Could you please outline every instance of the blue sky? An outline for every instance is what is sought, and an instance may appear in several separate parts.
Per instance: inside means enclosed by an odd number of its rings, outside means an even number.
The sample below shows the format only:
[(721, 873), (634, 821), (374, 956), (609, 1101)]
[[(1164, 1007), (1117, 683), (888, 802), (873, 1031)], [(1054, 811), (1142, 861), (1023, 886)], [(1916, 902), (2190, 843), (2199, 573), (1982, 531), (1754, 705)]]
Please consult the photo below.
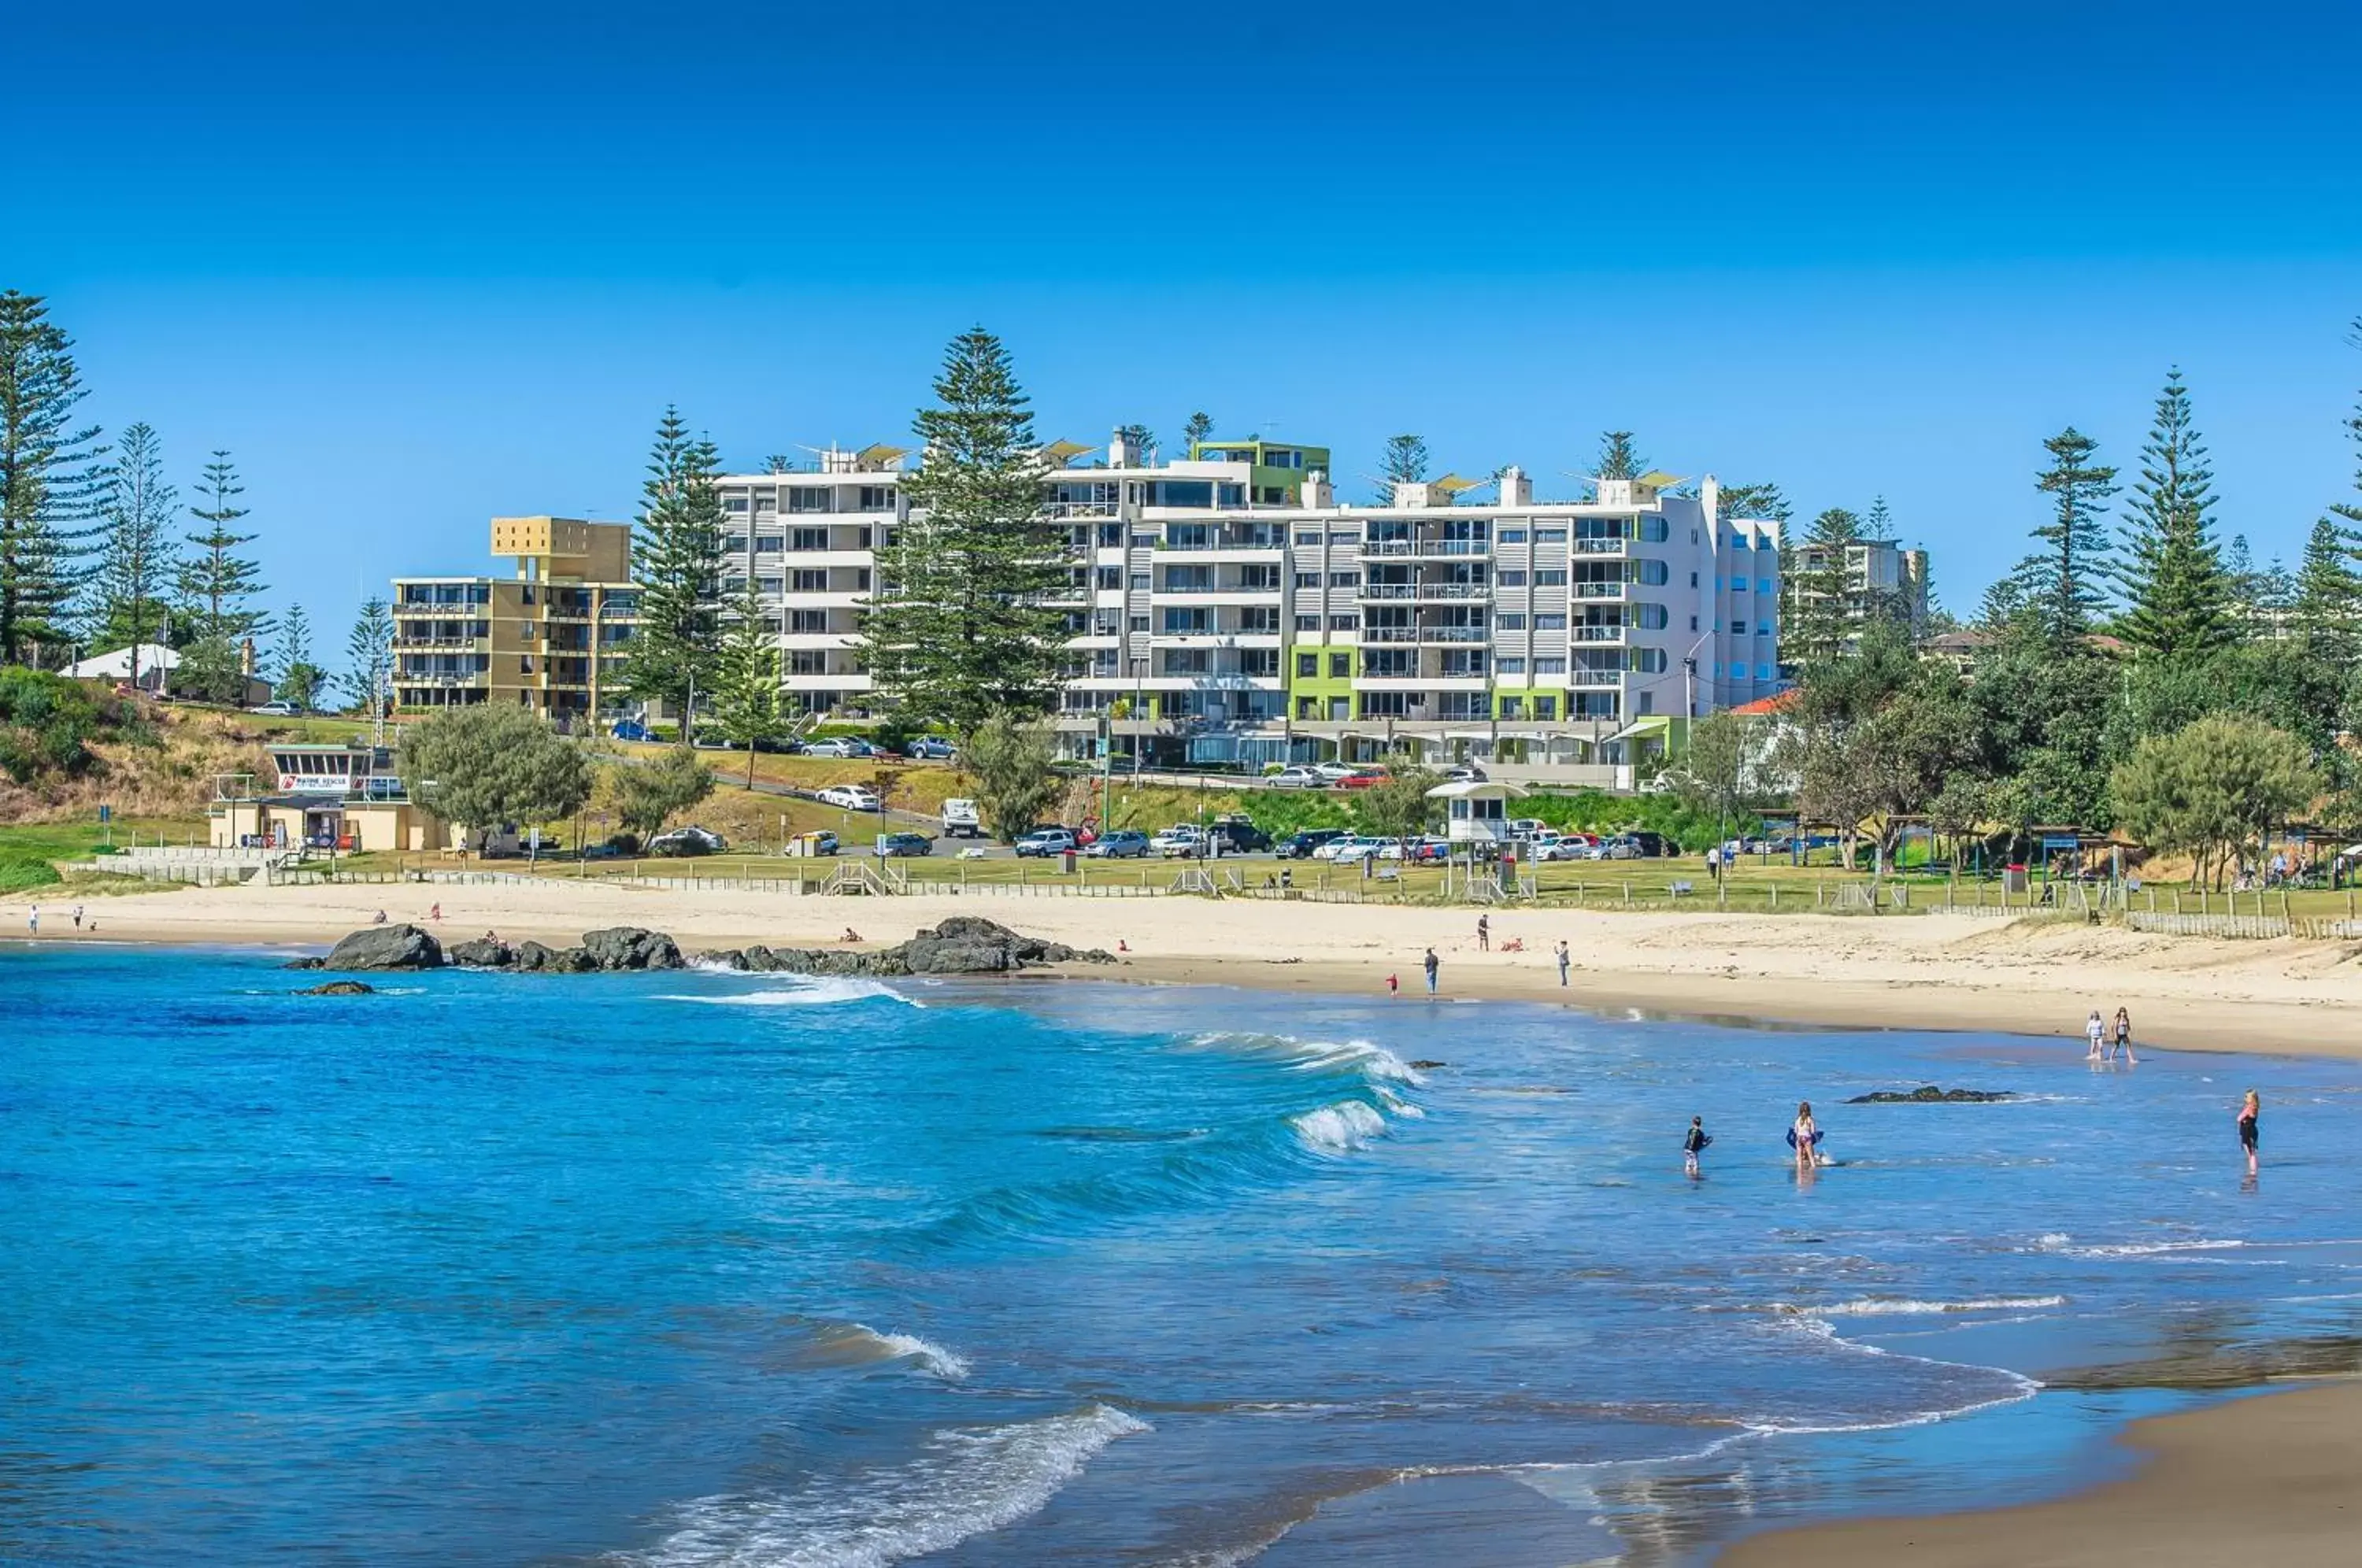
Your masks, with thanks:
[(673, 401), (739, 465), (798, 446), (902, 436), (945, 338), (977, 322), (1008, 339), (1047, 434), (1090, 441), (1133, 418), (1170, 436), (1198, 407), (1230, 435), (1255, 429), (1331, 445), (1350, 491), (1393, 431), (1423, 433), (1440, 469), (1520, 463), (1564, 492), (1611, 425), (1674, 472), (1780, 481), (1805, 513), (1886, 495), (1904, 537), (1934, 549), (1938, 593), (1962, 609), (2022, 551), (2042, 437), (2072, 421), (2129, 470), (2165, 369), (2183, 367), (2218, 468), (2222, 527), (2290, 558), (2356, 466), (2340, 428), (2362, 380), (2346, 324), (2362, 311), (2362, 119), (2352, 112), (2362, 6), (1991, 4), (1939, 17), (1893, 6), (412, 6), (323, 21), (308, 6), (45, 8), (14, 19), (0, 127), (20, 146), (0, 215), (0, 283), (43, 294), (77, 339), (97, 419), (156, 424), (184, 491), (211, 447), (239, 458), (276, 604), (301, 600), (334, 645), (360, 597), (397, 572), (485, 569), (486, 518), (525, 512), (629, 516), (653, 421)]

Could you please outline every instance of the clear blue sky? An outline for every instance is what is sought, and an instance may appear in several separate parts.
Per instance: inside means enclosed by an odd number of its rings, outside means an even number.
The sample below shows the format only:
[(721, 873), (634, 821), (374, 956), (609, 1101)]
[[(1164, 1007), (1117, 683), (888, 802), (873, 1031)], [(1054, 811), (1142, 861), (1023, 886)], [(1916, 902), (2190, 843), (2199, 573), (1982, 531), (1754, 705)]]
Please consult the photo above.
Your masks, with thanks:
[(1093, 441), (1134, 418), (1170, 436), (1188, 413), (1332, 446), (1350, 491), (1393, 431), (1422, 432), (1441, 469), (1521, 463), (1563, 494), (1611, 425), (1674, 472), (1781, 481), (1804, 513), (1887, 496), (1904, 536), (1934, 549), (1938, 593), (1961, 609), (2022, 551), (2041, 437), (2073, 421), (2129, 469), (2165, 369), (2183, 367), (2218, 466), (2222, 527), (2291, 558), (2323, 504), (2350, 491), (2355, 458), (2340, 430), (2362, 377), (2346, 323), (2362, 311), (2362, 6), (2151, 4), (1875, 6), (403, 6), (320, 21), (308, 6), (36, 6), (10, 21), (0, 283), (44, 294), (78, 342), (96, 418), (156, 424), (185, 491), (209, 447), (236, 452), (278, 606), (300, 599), (334, 646), (360, 597), (396, 572), (483, 570), (489, 515), (536, 512), (628, 517), (653, 421), (673, 401), (740, 466), (795, 445), (900, 436), (947, 337), (980, 322), (1008, 339), (1047, 434)]

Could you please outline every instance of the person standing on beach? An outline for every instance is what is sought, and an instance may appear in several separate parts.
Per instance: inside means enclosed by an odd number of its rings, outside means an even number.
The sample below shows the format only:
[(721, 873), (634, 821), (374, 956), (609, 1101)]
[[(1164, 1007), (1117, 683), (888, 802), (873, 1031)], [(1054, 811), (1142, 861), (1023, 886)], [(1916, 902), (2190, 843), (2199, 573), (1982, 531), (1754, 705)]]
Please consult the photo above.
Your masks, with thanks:
[(1477, 938), (1479, 943), (1480, 952), (1489, 952), (1489, 915), (1480, 914), (1476, 928)]
[(1693, 1178), (1700, 1175), (1699, 1154), (1712, 1142), (1711, 1137), (1704, 1132), (1701, 1116), (1694, 1116), (1683, 1144), (1685, 1162), (1685, 1173)]
[(1437, 994), (1440, 965), (1440, 961), (1434, 949), (1430, 946), (1425, 952), (1423, 963), (1427, 991), (1431, 998)]
[(1812, 1169), (1820, 1163), (1816, 1149), (1824, 1135), (1817, 1127), (1809, 1100), (1799, 1103), (1795, 1120), (1788, 1134), (1789, 1141), (1794, 1148), (1799, 1169)]
[(2239, 1139), (2246, 1154), (2248, 1174), (2252, 1176), (2257, 1173), (2259, 1137), (2259, 1094), (2251, 1088), (2246, 1092), (2236, 1120)]
[(2113, 1055), (2121, 1053), (2127, 1065), (2136, 1065), (2136, 1058), (2133, 1055), (2131, 1037), (2132, 1030), (2127, 1010), (2121, 1005), (2115, 1012), (2113, 1023)]
[(2094, 1008), (2089, 1015), (2085, 1030), (2088, 1043), (2087, 1060), (2096, 1063), (2103, 1059), (2106, 1030), (2100, 1011)]
[(28, 912), (28, 934), (38, 937), (39, 922), (39, 905), (32, 904)]
[(83, 906), (78, 904), (72, 909), (72, 919), (74, 929), (79, 932), (83, 929), (84, 910)]
[(1557, 943), (1554, 953), (1560, 982), (1562, 988), (1568, 987), (1571, 964), (1571, 955), (1568, 943), (1562, 939)]

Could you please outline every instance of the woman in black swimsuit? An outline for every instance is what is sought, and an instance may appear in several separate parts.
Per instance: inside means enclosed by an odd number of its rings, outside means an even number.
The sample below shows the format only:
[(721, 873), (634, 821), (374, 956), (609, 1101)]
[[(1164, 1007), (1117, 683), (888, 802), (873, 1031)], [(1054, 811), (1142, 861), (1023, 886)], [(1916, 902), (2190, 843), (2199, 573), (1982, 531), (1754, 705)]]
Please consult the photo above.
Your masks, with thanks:
[(2259, 1132), (2259, 1095), (2252, 1088), (2246, 1093), (2237, 1118), (2237, 1128), (2241, 1143), (2246, 1153), (2249, 1175), (2255, 1175), (2257, 1169)]

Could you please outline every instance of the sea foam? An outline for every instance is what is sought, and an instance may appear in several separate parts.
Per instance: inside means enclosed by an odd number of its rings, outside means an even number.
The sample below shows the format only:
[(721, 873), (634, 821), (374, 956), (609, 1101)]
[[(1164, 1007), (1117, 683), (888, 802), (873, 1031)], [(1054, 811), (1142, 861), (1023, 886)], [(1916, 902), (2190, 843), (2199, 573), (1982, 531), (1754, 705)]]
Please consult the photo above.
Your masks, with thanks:
[(926, 1005), (877, 981), (855, 977), (815, 977), (799, 980), (789, 986), (734, 994), (706, 995), (666, 995), (659, 999), (711, 1005), (749, 1007), (827, 1006), (882, 999), (916, 1008)]
[(674, 1510), (675, 1528), (654, 1547), (609, 1561), (646, 1568), (875, 1568), (951, 1548), (965, 1540), (1005, 1527), (1037, 1511), (1109, 1442), (1150, 1429), (1111, 1406), (1095, 1405), (1073, 1413), (1005, 1426), (943, 1430), (935, 1433), (919, 1456), (901, 1465), (871, 1469), (832, 1482), (816, 1482), (789, 1492), (718, 1496), (684, 1504)]
[(1303, 1145), (1319, 1154), (1338, 1154), (1366, 1147), (1370, 1141), (1384, 1134), (1386, 1126), (1383, 1114), (1363, 1101), (1349, 1099), (1298, 1114), (1289, 1120)]

